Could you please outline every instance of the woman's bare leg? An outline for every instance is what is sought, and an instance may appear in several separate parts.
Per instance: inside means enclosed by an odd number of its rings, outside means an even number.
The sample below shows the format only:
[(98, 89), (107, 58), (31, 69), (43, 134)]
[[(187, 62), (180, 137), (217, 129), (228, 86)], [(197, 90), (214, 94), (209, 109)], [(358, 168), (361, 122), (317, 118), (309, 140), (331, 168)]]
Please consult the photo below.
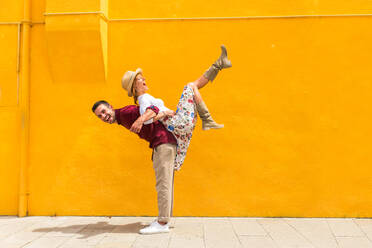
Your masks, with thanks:
[(194, 95), (194, 99), (196, 104), (198, 104), (202, 102), (203, 100), (201, 95), (198, 89), (198, 87), (195, 82), (193, 83), (189, 83), (188, 85), (193, 89)]
[(194, 83), (198, 89), (200, 89), (206, 85), (209, 81), (207, 78), (202, 75), (201, 77), (197, 79)]

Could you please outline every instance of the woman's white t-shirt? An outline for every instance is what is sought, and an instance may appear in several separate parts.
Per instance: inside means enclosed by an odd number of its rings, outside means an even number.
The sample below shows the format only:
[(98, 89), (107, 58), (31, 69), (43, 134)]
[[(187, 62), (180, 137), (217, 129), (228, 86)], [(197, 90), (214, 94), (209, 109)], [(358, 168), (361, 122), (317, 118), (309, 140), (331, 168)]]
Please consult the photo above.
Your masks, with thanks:
[[(138, 97), (138, 101), (140, 113), (140, 115), (143, 115), (145, 113), (146, 109), (152, 105), (156, 106), (159, 110), (159, 112), (169, 110), (166, 106), (165, 108), (164, 102), (159, 98), (155, 98), (149, 94), (148, 93), (144, 93), (146, 94), (143, 94)], [(153, 118), (149, 120), (145, 122), (143, 123), (145, 124), (149, 124), (153, 122)]]

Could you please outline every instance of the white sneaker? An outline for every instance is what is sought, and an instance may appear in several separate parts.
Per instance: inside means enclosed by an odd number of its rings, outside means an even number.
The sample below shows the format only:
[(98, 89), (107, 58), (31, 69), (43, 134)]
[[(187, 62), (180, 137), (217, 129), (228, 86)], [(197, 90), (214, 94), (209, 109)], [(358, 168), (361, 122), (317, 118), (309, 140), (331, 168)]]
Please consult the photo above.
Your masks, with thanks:
[(150, 224), (151, 225), (142, 229), (140, 229), (139, 233), (142, 234), (149, 234), (164, 233), (168, 233), (169, 231), (169, 223), (168, 223), (164, 225), (159, 224), (157, 220), (156, 220)]

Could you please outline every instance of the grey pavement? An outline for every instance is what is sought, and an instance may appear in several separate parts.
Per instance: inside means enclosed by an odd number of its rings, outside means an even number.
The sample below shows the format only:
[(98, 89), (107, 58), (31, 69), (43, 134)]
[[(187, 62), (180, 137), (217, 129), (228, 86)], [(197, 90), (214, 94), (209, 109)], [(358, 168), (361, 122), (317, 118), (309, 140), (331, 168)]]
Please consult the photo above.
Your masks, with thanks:
[(245, 247), (256, 248), (337, 248), (372, 248), (372, 219), (338, 218), (244, 218), (222, 217), (215, 218), (207, 217), (176, 217), (171, 220), (171, 233), (150, 235), (138, 235), (138, 230), (153, 221), (156, 217), (78, 217), (74, 216), (52, 217), (40, 216), (20, 218), (11, 216), (0, 216), (0, 248), (7, 248), (128, 248), (149, 248), (153, 247), (166, 248), (241, 248)]

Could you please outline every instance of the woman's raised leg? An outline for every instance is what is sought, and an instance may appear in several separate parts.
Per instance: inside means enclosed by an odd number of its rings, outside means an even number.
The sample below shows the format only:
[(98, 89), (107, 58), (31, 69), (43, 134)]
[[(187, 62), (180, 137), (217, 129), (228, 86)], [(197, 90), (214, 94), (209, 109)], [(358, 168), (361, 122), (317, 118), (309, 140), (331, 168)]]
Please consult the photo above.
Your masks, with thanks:
[(203, 75), (195, 81), (194, 82), (194, 83), (198, 89), (200, 89), (206, 85), (209, 81), (209, 79), (208, 79), (204, 76)]
[(198, 89), (199, 88), (195, 82), (187, 84), (192, 88), (192, 89), (194, 93), (194, 100), (196, 104), (198, 104), (202, 102), (203, 100), (201, 95)]
[(219, 71), (225, 68), (228, 68), (232, 66), (230, 61), (228, 60), (227, 55), (227, 51), (225, 46), (221, 44), (221, 49), (222, 51), (220, 56), (210, 67), (207, 71), (205, 71), (203, 75), (194, 82), (198, 88), (199, 89), (205, 86), (209, 81), (213, 81), (217, 75)]

